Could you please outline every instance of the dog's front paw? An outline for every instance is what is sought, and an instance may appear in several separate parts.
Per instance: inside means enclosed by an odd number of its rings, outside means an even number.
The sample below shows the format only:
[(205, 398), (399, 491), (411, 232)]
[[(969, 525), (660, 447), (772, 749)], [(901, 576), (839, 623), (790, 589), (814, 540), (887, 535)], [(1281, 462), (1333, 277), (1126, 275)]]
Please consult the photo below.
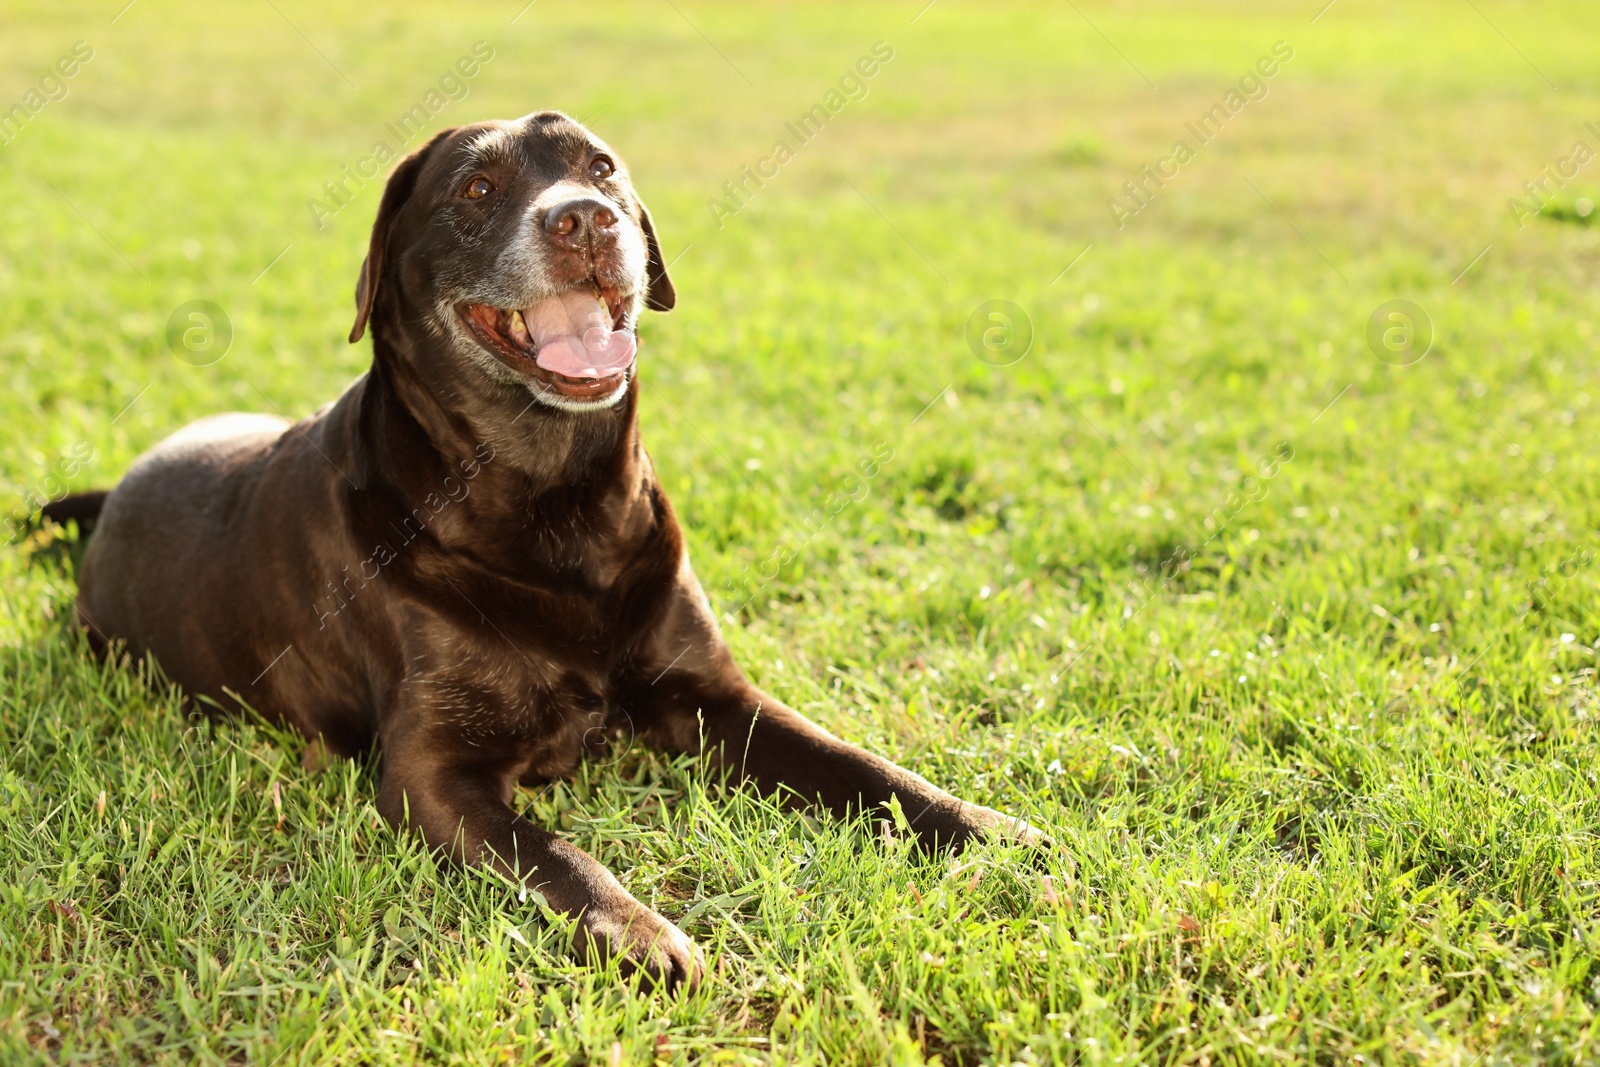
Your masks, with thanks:
[(963, 813), (973, 825), (974, 835), (990, 840), (1019, 844), (1038, 849), (1050, 848), (1051, 842), (1041, 831), (1024, 820), (981, 806), (967, 804)]
[(599, 963), (617, 957), (622, 972), (626, 977), (642, 971), (647, 985), (672, 991), (681, 987), (692, 991), (700, 984), (706, 971), (703, 951), (682, 931), (667, 919), (635, 901), (630, 902), (610, 908), (593, 907), (585, 911), (578, 921), (578, 936), (591, 960)]
[(1049, 848), (1051, 843), (1045, 835), (1024, 820), (978, 805), (967, 803), (953, 797), (946, 797), (943, 801), (928, 804), (911, 824), (921, 848), (928, 853), (947, 851), (959, 852), (976, 843), (986, 841), (1017, 843), (1041, 850)]

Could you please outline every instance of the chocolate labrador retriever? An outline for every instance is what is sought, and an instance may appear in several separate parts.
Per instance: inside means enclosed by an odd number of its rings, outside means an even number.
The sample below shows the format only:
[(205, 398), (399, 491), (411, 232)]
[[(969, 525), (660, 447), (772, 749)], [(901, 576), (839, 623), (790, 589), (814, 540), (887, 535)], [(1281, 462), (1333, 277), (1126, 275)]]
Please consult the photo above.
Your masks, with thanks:
[(959, 847), (979, 836), (1039, 839), (1032, 827), (944, 793), (918, 776), (838, 739), (751, 684), (732, 661), (637, 428), (636, 330), (644, 307), (666, 312), (676, 302), (650, 218), (616, 153), (560, 112), (445, 130), (396, 166), (383, 194), (358, 284), (352, 343), (371, 331), (373, 366), (335, 402), (296, 424), (262, 415), (219, 415), (184, 428), (138, 460), (93, 516), (95, 497), (68, 498), (48, 514), (96, 520), (80, 574), (78, 614), (95, 642), (149, 657), (188, 693), (231, 710), (244, 702), (342, 756), (381, 746), (380, 812), (463, 863), (487, 865), (533, 889), (574, 921), (581, 947), (668, 986), (699, 982), (704, 956), (681, 930), (631, 896), (597, 860), (511, 810), (514, 787), (563, 777), (625, 723), (643, 740), (675, 753), (701, 753), (739, 780), (844, 814), (899, 800), (924, 848)]

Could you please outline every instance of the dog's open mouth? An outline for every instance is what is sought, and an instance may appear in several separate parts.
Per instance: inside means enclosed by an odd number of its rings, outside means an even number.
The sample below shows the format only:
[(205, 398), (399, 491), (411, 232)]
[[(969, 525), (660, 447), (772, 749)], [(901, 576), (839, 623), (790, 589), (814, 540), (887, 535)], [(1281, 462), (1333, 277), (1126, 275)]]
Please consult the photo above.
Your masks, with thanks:
[(477, 339), (514, 369), (534, 377), (563, 397), (582, 400), (608, 397), (621, 387), (638, 350), (636, 337), (626, 326), (627, 304), (615, 286), (590, 283), (541, 300), (526, 308), (505, 309), (481, 304), (460, 304), (458, 314)]

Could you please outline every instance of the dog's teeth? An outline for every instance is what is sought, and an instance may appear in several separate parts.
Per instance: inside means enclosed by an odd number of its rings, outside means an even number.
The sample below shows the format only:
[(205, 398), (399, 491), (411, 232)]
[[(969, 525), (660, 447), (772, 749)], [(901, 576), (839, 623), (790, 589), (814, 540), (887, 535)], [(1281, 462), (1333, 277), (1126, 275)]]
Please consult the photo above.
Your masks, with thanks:
[(509, 317), (509, 325), (512, 336), (519, 341), (529, 339), (529, 333), (520, 310), (511, 310)]

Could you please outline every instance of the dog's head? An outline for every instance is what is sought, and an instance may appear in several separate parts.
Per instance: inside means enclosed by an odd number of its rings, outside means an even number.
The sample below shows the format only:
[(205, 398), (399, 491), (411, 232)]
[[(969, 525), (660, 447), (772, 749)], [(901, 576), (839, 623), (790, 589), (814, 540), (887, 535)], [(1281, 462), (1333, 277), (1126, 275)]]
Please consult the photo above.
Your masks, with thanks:
[(568, 411), (599, 411), (622, 400), (633, 376), (637, 324), (644, 308), (664, 311), (674, 307), (675, 296), (647, 210), (634, 191), (621, 157), (581, 125), (559, 112), (538, 112), (517, 120), (482, 123), (443, 131), (395, 167), (383, 195), (356, 291), (357, 315), (349, 340), (359, 341), (371, 320), (376, 340), (385, 341), (382, 330), (424, 328), (449, 357), (496, 383), (526, 389), (536, 401)]

